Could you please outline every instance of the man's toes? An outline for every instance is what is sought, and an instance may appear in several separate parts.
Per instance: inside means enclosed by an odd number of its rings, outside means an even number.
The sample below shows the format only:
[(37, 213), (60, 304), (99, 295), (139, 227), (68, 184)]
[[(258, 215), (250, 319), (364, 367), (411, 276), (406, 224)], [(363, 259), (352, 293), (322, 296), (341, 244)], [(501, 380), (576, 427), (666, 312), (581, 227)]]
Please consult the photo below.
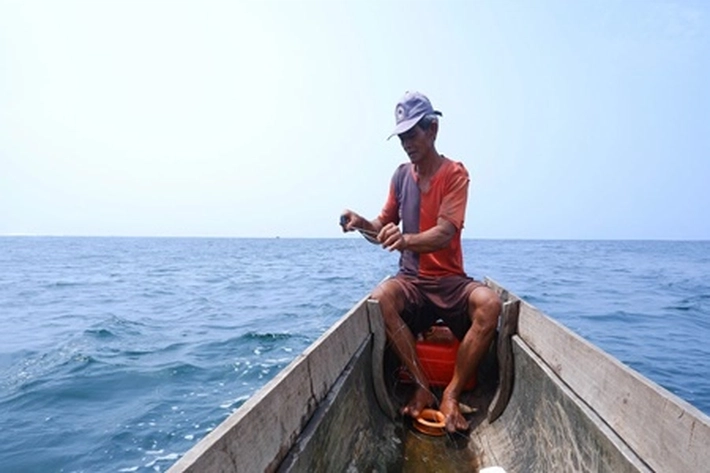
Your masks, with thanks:
[(469, 423), (461, 416), (451, 415), (446, 420), (446, 429), (449, 433), (453, 433), (457, 431), (466, 431), (469, 427)]

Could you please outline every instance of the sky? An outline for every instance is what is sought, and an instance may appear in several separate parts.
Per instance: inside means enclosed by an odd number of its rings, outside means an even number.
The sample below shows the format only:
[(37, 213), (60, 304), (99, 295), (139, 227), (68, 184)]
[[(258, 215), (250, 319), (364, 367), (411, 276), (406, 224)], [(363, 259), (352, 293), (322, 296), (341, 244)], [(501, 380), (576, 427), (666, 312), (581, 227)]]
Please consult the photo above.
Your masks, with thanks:
[(407, 158), (397, 139), (385, 140), (394, 126), (394, 106), (407, 89), (422, 91), (442, 113), (437, 151), (464, 164), (472, 175), (463, 238), (548, 239), (710, 239), (710, 3), (701, 1), (632, 0), (528, 1), (190, 1), (0, 1), (0, 235), (287, 237), (341, 237), (337, 218), (346, 207), (374, 219), (384, 203), (392, 173)]

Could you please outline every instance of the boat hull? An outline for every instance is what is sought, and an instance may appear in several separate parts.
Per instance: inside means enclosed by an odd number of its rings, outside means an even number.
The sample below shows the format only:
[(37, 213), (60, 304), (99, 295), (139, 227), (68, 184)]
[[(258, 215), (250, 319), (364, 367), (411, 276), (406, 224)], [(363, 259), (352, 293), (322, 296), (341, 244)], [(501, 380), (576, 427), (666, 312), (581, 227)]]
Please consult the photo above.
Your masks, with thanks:
[(406, 387), (398, 384), (385, 349), (385, 336), (378, 304), (365, 298), (278, 375), (176, 463), (168, 472), (253, 472), (274, 471), (299, 472), (364, 471), (471, 471), (499, 465), (508, 472), (573, 471), (593, 472), (702, 471), (710, 464), (710, 418), (608, 355), (492, 281), (487, 281), (505, 303), (497, 338), (479, 372), (477, 388), (462, 395), (462, 401), (473, 408), (471, 433), (431, 438), (410, 429), (410, 421), (397, 416), (397, 409), (407, 398)]

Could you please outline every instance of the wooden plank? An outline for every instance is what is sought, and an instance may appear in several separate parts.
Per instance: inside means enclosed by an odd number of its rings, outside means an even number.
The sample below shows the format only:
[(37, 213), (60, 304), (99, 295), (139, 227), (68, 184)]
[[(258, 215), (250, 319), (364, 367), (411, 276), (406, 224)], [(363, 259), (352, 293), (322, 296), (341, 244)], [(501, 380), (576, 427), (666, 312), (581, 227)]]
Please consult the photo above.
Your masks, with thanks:
[(391, 465), (397, 465), (401, 457), (399, 443), (394, 441), (399, 426), (387, 419), (376, 401), (372, 381), (372, 341), (364, 343), (319, 406), (286, 458), (279, 466), (278, 473), (359, 472), (392, 471)]
[(519, 320), (519, 335), (532, 350), (626, 442), (632, 450), (655, 471), (704, 471), (710, 464), (710, 418), (696, 408), (636, 372), (547, 316), (523, 300)]
[(514, 379), (514, 361), (512, 343), (511, 337), (517, 333), (518, 318), (520, 303), (519, 299), (514, 301), (507, 301), (503, 303), (500, 325), (497, 342), (497, 356), (499, 368), (499, 383), (494, 397), (489, 407), (488, 416), (488, 422), (493, 422), (502, 414), (506, 407), (512, 394)]
[(370, 331), (369, 318), (366, 303), (366, 297), (338, 322), (321, 336), (317, 342), (303, 352), (303, 356), (309, 360), (312, 381), (315, 396), (319, 402), (328, 393), (336, 379), (345, 368), (362, 343), (371, 335)]
[(515, 361), (515, 383), (514, 392), (506, 409), (496, 422), (483, 424), (471, 434), (478, 447), (481, 466), (502, 466), (511, 472), (576, 472), (613, 473), (650, 473), (650, 469), (602, 419), (552, 371), (546, 363), (517, 335), (511, 339)]
[(393, 420), (397, 418), (397, 411), (389, 395), (385, 379), (383, 362), (386, 343), (387, 342), (384, 321), (378, 300), (368, 300), (367, 302), (370, 325), (370, 330), (373, 335), (372, 374), (372, 379), (374, 387), (374, 392), (380, 408), (389, 418)]
[(247, 401), (233, 414), (191, 449), (169, 469), (169, 473), (255, 472), (274, 471), (285, 456), (317, 407), (360, 346), (370, 336), (368, 313), (364, 298), (353, 308), (273, 379)]

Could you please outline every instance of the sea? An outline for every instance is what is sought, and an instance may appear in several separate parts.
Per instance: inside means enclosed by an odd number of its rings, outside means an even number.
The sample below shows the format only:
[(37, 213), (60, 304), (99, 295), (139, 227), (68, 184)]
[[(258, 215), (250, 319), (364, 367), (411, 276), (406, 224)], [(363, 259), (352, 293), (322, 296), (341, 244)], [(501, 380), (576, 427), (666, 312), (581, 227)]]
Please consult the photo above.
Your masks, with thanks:
[[(34, 237), (0, 237), (0, 473), (93, 472), (162, 472), (234, 411), (359, 301), (381, 280), (397, 271), (398, 255), (351, 236), (329, 239)], [(475, 279), (491, 278), (661, 386), (710, 415), (710, 241), (623, 241), (463, 240), (466, 272)]]

